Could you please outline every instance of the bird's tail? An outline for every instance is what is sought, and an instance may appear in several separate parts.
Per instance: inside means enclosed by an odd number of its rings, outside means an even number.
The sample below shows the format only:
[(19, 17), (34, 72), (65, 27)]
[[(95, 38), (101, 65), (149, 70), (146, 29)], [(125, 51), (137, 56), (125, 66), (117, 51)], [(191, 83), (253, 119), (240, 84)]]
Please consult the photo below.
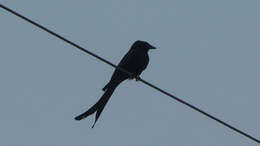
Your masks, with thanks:
[(80, 115), (76, 117), (75, 116), (75, 120), (81, 120), (96, 112), (95, 121), (92, 127), (93, 128), (104, 108), (106, 104), (110, 98), (116, 88), (119, 83), (117, 84), (109, 85), (109, 89), (108, 87), (105, 92), (95, 105), (94, 105), (88, 110)]

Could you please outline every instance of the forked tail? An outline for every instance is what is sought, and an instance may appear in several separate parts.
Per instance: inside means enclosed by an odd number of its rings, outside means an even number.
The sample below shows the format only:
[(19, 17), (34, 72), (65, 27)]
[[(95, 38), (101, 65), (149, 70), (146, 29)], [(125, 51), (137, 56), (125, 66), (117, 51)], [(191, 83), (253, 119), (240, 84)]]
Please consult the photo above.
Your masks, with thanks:
[(94, 105), (88, 110), (80, 115), (76, 117), (75, 116), (75, 120), (81, 120), (96, 112), (95, 121), (92, 127), (93, 128), (104, 108), (111, 96), (116, 88), (118, 84), (113, 84), (115, 85), (110, 85), (109, 88), (107, 88), (105, 92), (95, 105)]

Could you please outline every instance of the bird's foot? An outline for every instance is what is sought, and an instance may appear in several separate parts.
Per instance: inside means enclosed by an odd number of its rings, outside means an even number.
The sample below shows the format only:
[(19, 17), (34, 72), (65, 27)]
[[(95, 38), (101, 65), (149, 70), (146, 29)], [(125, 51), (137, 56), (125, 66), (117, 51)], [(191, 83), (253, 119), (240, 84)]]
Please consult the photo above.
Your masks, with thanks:
[(141, 79), (139, 75), (136, 75), (132, 74), (132, 76), (131, 74), (129, 78), (130, 80), (135, 79), (136, 81), (140, 81), (140, 79)]
[(135, 80), (138, 81), (140, 81), (141, 77), (140, 79), (140, 76), (135, 76)]

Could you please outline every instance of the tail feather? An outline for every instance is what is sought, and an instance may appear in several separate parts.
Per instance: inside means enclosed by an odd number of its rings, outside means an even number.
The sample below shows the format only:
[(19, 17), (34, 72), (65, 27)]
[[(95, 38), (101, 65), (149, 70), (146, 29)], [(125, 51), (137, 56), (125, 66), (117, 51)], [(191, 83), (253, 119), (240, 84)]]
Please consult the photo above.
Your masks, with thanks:
[(111, 88), (113, 89), (108, 89), (104, 94), (101, 99), (103, 100), (100, 100), (100, 104), (96, 111), (95, 121), (92, 127), (93, 129), (102, 112), (104, 108), (111, 96), (115, 89), (116, 88)]
[[(105, 106), (109, 99), (110, 98), (106, 98), (104, 102), (103, 100), (103, 104), (102, 102), (100, 106), (96, 111), (95, 121), (92, 127), (93, 129), (94, 127), (102, 112)], [(111, 93), (111, 95), (112, 95), (112, 94)]]
[(97, 108), (98, 110), (99, 102), (97, 102), (97, 103), (90, 108), (90, 109), (76, 117), (75, 116), (75, 120), (81, 120), (89, 116), (90, 115), (91, 115), (96, 112)]
[(95, 125), (103, 110), (106, 104), (110, 98), (118, 84), (111, 86), (108, 87), (110, 88), (107, 88), (105, 92), (96, 104), (94, 105), (88, 110), (80, 115), (76, 117), (75, 116), (75, 120), (81, 120), (96, 112), (95, 121), (92, 127), (92, 129)]

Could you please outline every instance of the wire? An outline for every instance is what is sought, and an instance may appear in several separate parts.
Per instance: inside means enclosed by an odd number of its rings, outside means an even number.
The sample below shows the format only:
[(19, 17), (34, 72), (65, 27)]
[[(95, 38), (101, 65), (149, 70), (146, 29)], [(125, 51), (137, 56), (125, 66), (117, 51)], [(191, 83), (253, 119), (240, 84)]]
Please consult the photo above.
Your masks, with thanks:
[[(139, 77), (136, 77), (136, 80), (138, 80), (149, 86), (158, 91), (164, 94), (181, 103), (202, 114), (208, 117), (209, 118), (214, 120), (225, 126), (254, 141), (258, 143), (260, 143), (260, 140), (259, 140), (240, 130), (215, 117), (200, 109), (177, 97), (168, 92), (167, 92), (160, 88), (146, 81)], [(131, 73), (126, 70), (122, 68), (118, 67), (112, 63), (101, 57), (93, 53), (74, 43), (56, 33), (39, 24), (20, 14), (12, 10), (1, 4), (0, 3), (0, 7), (9, 12), (32, 24), (49, 33), (60, 39), (69, 44), (86, 53), (96, 58), (113, 67), (131, 75), (133, 74)]]

